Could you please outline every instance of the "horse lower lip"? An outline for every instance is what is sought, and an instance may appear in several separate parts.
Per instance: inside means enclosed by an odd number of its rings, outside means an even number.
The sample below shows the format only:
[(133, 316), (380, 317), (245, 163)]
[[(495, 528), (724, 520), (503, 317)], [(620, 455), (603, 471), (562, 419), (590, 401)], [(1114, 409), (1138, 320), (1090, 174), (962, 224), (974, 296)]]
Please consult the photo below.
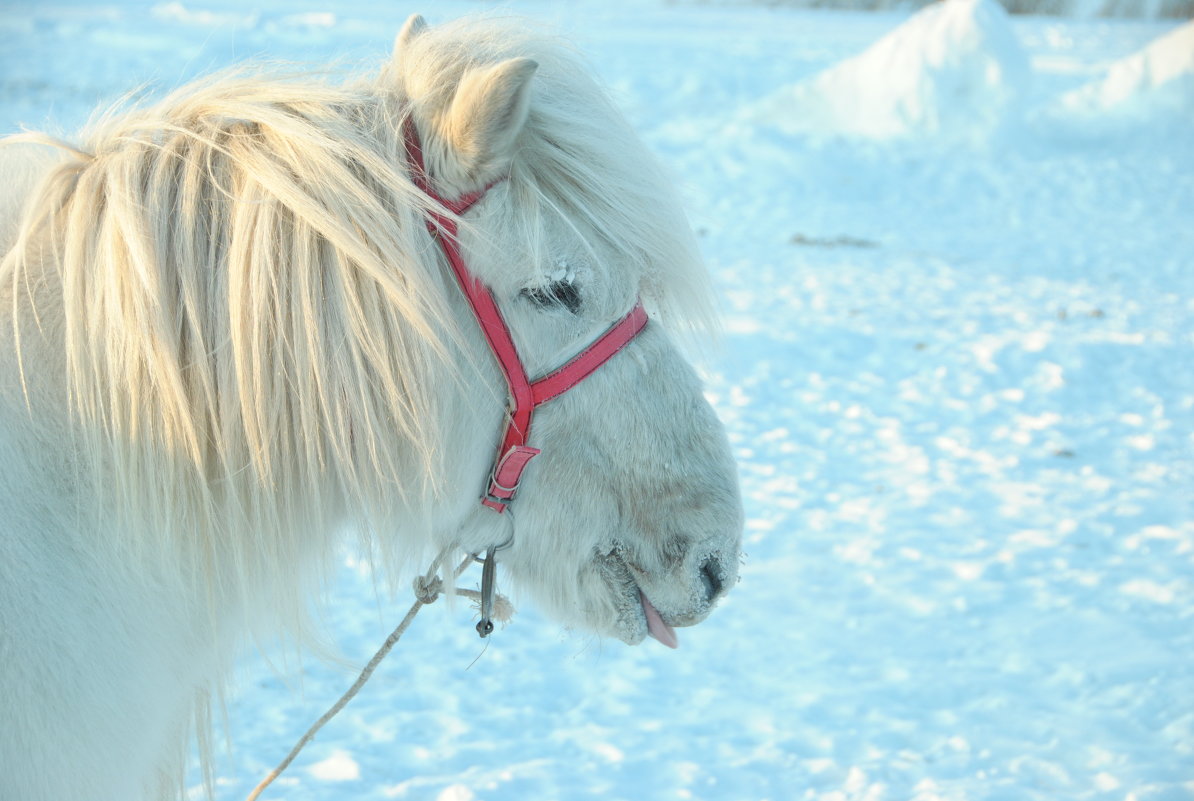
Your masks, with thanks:
[(670, 648), (675, 649), (679, 647), (679, 642), (674, 628), (670, 625), (663, 621), (659, 613), (651, 603), (644, 593), (640, 590), (640, 598), (647, 625), (648, 635)]

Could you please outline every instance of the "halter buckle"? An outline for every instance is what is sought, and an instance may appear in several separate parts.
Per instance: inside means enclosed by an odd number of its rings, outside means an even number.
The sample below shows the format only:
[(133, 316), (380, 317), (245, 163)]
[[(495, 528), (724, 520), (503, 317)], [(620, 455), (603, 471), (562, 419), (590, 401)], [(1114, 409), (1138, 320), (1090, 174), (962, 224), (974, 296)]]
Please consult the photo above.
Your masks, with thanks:
[(495, 464), (491, 473), (487, 491), (482, 499), (483, 504), (497, 512), (502, 513), (518, 491), (524, 470), (531, 460), (542, 451), (539, 449), (524, 445), (513, 445)]

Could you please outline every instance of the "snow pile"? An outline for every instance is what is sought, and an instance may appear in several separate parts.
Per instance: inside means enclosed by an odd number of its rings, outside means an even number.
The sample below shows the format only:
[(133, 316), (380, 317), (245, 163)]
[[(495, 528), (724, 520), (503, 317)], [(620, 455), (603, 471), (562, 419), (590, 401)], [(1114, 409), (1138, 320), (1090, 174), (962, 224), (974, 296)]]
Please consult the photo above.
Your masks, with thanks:
[(994, 0), (946, 0), (921, 11), (859, 55), (839, 63), (807, 81), (785, 89), (748, 109), (745, 115), (748, 123), (772, 124), (789, 133), (848, 136), (883, 139), (931, 136), (952, 139), (982, 139), (1006, 120), (1015, 107), (1029, 76), (1028, 62), (1011, 28), (1005, 10)]
[(1143, 119), (1156, 120), (1180, 114), (1188, 122), (1194, 109), (1194, 22), (1188, 22), (1154, 41), (1136, 53), (1113, 63), (1102, 78), (1087, 84), (1063, 96), (1061, 100), (1062, 111), (1083, 118), (1102, 116), (1118, 119)]
[[(1082, 20), (1097, 18), (1179, 19), (1194, 16), (1194, 0), (1001, 0), (1001, 4), (1013, 15), (1043, 15), (1075, 18)], [(782, 0), (782, 5), (788, 8), (815, 9), (835, 9), (841, 11), (905, 11), (929, 5), (932, 0)], [(721, 5), (737, 5), (744, 6), (759, 5), (759, 0), (722, 0)], [(699, 5), (702, 0), (690, 0), (677, 5)], [(771, 5), (781, 4), (774, 0)]]

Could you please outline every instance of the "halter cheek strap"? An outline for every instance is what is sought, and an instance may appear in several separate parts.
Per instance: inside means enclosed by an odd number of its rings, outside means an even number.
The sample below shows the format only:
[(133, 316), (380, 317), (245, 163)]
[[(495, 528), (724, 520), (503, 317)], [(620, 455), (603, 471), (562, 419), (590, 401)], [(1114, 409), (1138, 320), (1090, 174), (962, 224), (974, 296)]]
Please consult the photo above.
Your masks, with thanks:
[(456, 219), (484, 196), (490, 186), (452, 201), (443, 198), (432, 188), (426, 172), (420, 140), (413, 120), (407, 117), (404, 131), (407, 158), (414, 184), (445, 210), (429, 210), (426, 220), (427, 228), (441, 247), (506, 380), (509, 396), (505, 427), (486, 490), (481, 499), (482, 504), (501, 514), (514, 498), (527, 465), (542, 451), (527, 444), (535, 408), (572, 388), (606, 362), (638, 335), (648, 323), (648, 317), (640, 301), (633, 309), (572, 359), (547, 375), (534, 381), (529, 379), (506, 323), (491, 291), (469, 271), (460, 249)]

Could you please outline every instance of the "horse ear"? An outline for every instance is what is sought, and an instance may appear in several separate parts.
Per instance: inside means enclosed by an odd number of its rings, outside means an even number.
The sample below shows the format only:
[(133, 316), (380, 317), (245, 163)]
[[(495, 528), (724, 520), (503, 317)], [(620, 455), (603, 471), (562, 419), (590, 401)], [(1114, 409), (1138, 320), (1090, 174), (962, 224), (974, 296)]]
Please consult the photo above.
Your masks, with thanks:
[(401, 53), (406, 49), (410, 42), (429, 28), (424, 18), (418, 14), (412, 14), (404, 24), (395, 40), (392, 53), (395, 61), (399, 59)]
[(491, 178), (504, 167), (511, 154), (512, 148), (527, 119), (530, 99), (530, 81), (538, 66), (537, 62), (528, 58), (513, 58), (489, 68), (470, 71), (461, 80), (450, 108), (445, 127), (447, 139), (465, 174), (476, 180)]

